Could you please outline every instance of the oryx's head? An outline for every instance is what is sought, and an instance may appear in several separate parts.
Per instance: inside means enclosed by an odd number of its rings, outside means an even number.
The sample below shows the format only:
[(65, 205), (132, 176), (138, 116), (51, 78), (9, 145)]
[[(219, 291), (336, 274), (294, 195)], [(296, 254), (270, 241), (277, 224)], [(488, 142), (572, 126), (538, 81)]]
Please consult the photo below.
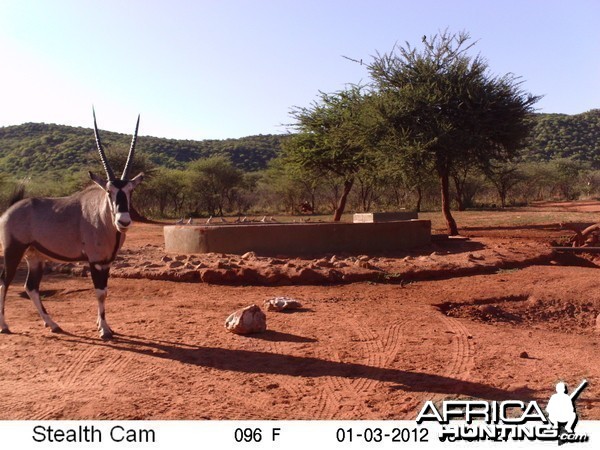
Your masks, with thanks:
[(131, 224), (130, 211), (130, 204), (131, 194), (134, 188), (142, 181), (144, 174), (141, 173), (129, 180), (129, 172), (131, 168), (135, 150), (140, 117), (138, 117), (127, 160), (120, 179), (117, 179), (107, 159), (102, 146), (96, 123), (95, 111), (93, 110), (95, 139), (102, 163), (106, 173), (106, 180), (89, 172), (91, 179), (97, 184), (104, 189), (107, 195), (110, 208), (113, 218), (113, 223), (119, 232), (126, 232)]

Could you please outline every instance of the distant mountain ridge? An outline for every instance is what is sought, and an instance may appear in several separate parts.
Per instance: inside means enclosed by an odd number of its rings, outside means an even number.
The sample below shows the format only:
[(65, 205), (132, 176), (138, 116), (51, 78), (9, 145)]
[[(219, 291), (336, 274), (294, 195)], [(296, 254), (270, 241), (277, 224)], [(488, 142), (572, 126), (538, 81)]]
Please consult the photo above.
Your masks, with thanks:
[[(20, 175), (50, 171), (76, 171), (89, 167), (89, 163), (97, 158), (93, 130), (88, 128), (39, 123), (26, 123), (21, 125), (0, 127), (0, 171)], [(137, 145), (138, 151), (143, 151), (151, 162), (169, 168), (180, 168), (190, 161), (214, 155), (227, 155), (235, 166), (246, 171), (254, 171), (266, 168), (267, 162), (278, 154), (281, 148), (281, 142), (287, 135), (258, 135), (235, 139), (191, 141), (139, 136)], [(102, 141), (108, 152), (112, 148), (129, 148), (131, 136), (102, 130)]]
[[(0, 172), (23, 176), (36, 173), (60, 171), (77, 172), (97, 163), (94, 137), (92, 129), (88, 128), (38, 123), (28, 123), (0, 128)], [(141, 136), (138, 140), (138, 149), (146, 154), (149, 160), (158, 165), (170, 168), (181, 168), (187, 163), (196, 159), (216, 155), (227, 155), (235, 166), (246, 171), (255, 171), (265, 169), (268, 162), (279, 154), (282, 142), (288, 135), (258, 135), (235, 139), (191, 141)], [(577, 115), (555, 114), (538, 114), (534, 116), (535, 125), (522, 155), (526, 161), (546, 161), (558, 158), (570, 158), (591, 164), (593, 168), (600, 169), (600, 109), (595, 109)], [(129, 148), (131, 135), (102, 131), (103, 141), (106, 147)]]
[(591, 163), (593, 168), (600, 169), (600, 109), (594, 109), (583, 113), (574, 115), (558, 114), (535, 114), (535, 125), (524, 154), (525, 159), (533, 161), (546, 161), (559, 158), (571, 158), (578, 161)]

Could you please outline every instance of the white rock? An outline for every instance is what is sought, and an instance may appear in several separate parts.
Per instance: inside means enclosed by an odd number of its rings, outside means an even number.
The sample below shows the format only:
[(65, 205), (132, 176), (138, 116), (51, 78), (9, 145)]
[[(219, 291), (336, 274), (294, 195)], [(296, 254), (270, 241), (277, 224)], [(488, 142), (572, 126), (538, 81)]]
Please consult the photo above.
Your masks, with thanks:
[(286, 297), (275, 297), (265, 301), (264, 305), (267, 311), (281, 311), (301, 308), (302, 306), (300, 302), (294, 299)]
[(266, 316), (262, 310), (256, 305), (252, 305), (234, 312), (225, 320), (225, 328), (230, 332), (237, 334), (247, 334), (263, 332), (267, 329), (266, 320)]

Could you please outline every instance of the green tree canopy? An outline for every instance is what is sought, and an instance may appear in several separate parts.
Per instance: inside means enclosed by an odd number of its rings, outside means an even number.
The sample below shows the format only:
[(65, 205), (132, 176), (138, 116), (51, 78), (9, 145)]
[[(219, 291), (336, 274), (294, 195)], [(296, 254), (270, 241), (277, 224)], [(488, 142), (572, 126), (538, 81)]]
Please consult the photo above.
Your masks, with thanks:
[(203, 210), (207, 211), (211, 215), (223, 215), (227, 205), (232, 205), (236, 194), (236, 189), (243, 183), (243, 172), (235, 167), (227, 157), (221, 156), (215, 156), (205, 159), (200, 159), (189, 164), (188, 169), (188, 179), (190, 192), (190, 196), (196, 201), (196, 212)]
[(452, 169), (457, 162), (485, 165), (492, 159), (501, 161), (512, 157), (523, 144), (530, 130), (531, 122), (527, 120), (534, 104), (539, 98), (523, 91), (519, 79), (511, 74), (498, 77), (490, 74), (485, 60), (480, 56), (473, 57), (468, 54), (475, 43), (469, 43), (470, 37), (466, 32), (451, 34), (446, 31), (430, 38), (422, 37), (423, 50), (418, 50), (410, 45), (397, 46), (389, 53), (375, 56), (368, 68), (379, 94), (379, 111), (387, 129), (399, 144), (396, 151), (410, 153), (419, 160), (431, 162), (440, 180), (442, 197), (442, 207), (450, 234), (458, 234), (458, 229), (450, 210), (449, 179)]
[(292, 115), (296, 120), (295, 126), (299, 132), (283, 144), (286, 161), (307, 171), (315, 172), (324, 177), (339, 177), (343, 184), (343, 189), (334, 214), (334, 221), (339, 221), (344, 210), (347, 199), (358, 172), (373, 166), (372, 152), (373, 148), (372, 121), (373, 114), (369, 114), (370, 103), (368, 94), (363, 93), (363, 89), (358, 86), (352, 86), (347, 89), (331, 94), (321, 93), (319, 101), (308, 107), (296, 108), (292, 110)]

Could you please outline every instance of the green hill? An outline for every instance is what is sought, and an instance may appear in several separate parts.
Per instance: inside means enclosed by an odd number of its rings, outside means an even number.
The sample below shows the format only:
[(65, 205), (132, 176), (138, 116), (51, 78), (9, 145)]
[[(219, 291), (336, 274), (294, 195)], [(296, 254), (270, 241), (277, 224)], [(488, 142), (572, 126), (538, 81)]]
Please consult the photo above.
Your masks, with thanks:
[[(98, 163), (92, 129), (40, 123), (27, 123), (19, 126), (0, 127), (0, 172), (23, 176), (39, 173), (60, 172), (75, 173)], [(156, 138), (143, 136), (138, 139), (138, 149), (144, 152), (150, 161), (158, 165), (170, 168), (182, 168), (187, 162), (214, 155), (224, 155), (229, 157), (235, 166), (246, 171), (254, 171), (264, 169), (269, 161), (279, 153), (285, 135), (259, 135), (235, 139), (193, 141)], [(595, 168), (600, 168), (600, 108), (576, 115), (556, 114), (538, 114), (534, 116), (535, 126), (523, 155), (526, 161), (546, 161), (558, 158), (570, 158), (589, 163)], [(102, 131), (103, 143), (109, 152), (111, 148), (129, 148), (131, 135)]]
[[(5, 127), (0, 127), (0, 171), (20, 176), (36, 173), (60, 171), (77, 172), (98, 162), (93, 129), (40, 123), (27, 123), (22, 125)], [(170, 168), (181, 168), (188, 162), (196, 159), (214, 155), (227, 155), (235, 166), (246, 171), (253, 171), (264, 169), (268, 161), (278, 154), (284, 135), (258, 135), (235, 139), (192, 141), (155, 138), (142, 136), (138, 138), (137, 148), (145, 153), (149, 160), (158, 165)], [(108, 152), (112, 148), (129, 148), (131, 135), (102, 131), (103, 144)]]
[(524, 154), (525, 160), (536, 161), (546, 161), (559, 158), (571, 158), (578, 161), (591, 163), (594, 168), (600, 168), (600, 109), (595, 109), (584, 113), (575, 115), (557, 114), (538, 114), (534, 117), (536, 123)]

